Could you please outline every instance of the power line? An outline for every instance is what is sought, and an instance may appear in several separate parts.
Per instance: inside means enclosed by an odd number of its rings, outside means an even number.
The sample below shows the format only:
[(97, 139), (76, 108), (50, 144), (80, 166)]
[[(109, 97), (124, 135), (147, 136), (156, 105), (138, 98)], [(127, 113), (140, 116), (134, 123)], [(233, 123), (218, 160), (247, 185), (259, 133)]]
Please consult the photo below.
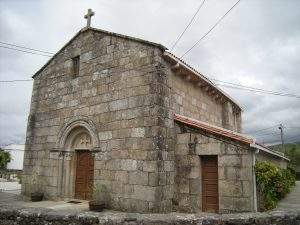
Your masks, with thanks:
[[(259, 88), (256, 88), (239, 84), (215, 79), (210, 79), (218, 82), (223, 83), (225, 84), (215, 84), (218, 85), (230, 88), (241, 90), (245, 90), (247, 91), (254, 92), (268, 94), (280, 96), (291, 97), (300, 98), (300, 96), (293, 94), (267, 90)], [(32, 54), (45, 56), (47, 57), (51, 57), (51, 56), (43, 54), (37, 53), (19, 49), (11, 48), (12, 47), (2, 46), (0, 44), (0, 47), (23, 52)], [(46, 52), (47, 51), (44, 51), (26, 47), (16, 45), (4, 42), (0, 42), (1, 43), (13, 46), (20, 47), (36, 51), (42, 52)], [(30, 80), (2, 80), (4, 81), (0, 81), (2, 83), (9, 83), (22, 81), (32, 81)], [(199, 8), (204, 4), (205, 0), (204, 0), (200, 6)], [(237, 5), (240, 0), (231, 8), (231, 9), (236, 5)], [(224, 18), (226, 14), (222, 17)], [(48, 53), (46, 54), (50, 53), (51, 52), (47, 52)], [(227, 14), (229, 12), (228, 10)]]
[(268, 134), (263, 134), (253, 135), (256, 137), (260, 138), (264, 136), (277, 136), (281, 134), (279, 133), (266, 133)]
[(201, 4), (199, 6), (197, 10), (194, 14), (192, 18), (191, 19), (188, 24), (180, 35), (172, 46), (171, 48), (171, 52), (180, 40), (184, 34), (187, 30), (194, 20), (196, 16), (204, 4), (206, 0), (203, 0)]
[(268, 130), (272, 128), (276, 127), (280, 124), (275, 125), (270, 127), (269, 127), (254, 131), (246, 133), (247, 134), (253, 134), (258, 133), (262, 131)]
[(223, 16), (211, 27), (209, 31), (204, 34), (196, 43), (183, 54), (180, 58), (181, 59), (187, 54), (202, 41), (216, 26), (226, 17), (229, 13), (241, 0), (238, 0)]
[[(249, 86), (246, 86), (234, 83), (223, 81), (218, 80), (214, 79), (210, 79), (216, 81), (231, 84), (233, 85), (220, 84), (216, 84), (216, 85), (223, 86), (229, 88), (240, 90), (243, 90), (258, 93), (273, 95), (279, 96), (288, 97), (300, 98), (300, 96), (293, 94), (280, 92), (267, 90), (262, 89), (258, 88), (254, 88)], [(4, 83), (4, 82), (8, 83), (11, 82), (28, 81), (32, 81), (29, 79), (25, 80), (0, 80), (0, 82)], [(236, 86), (231, 86), (234, 85)]]
[[(295, 138), (300, 137), (300, 134), (297, 135), (289, 137), (287, 137), (284, 139), (285, 141), (294, 139)], [(273, 140), (268, 143), (281, 142), (281, 139), (278, 140), (278, 139), (274, 140)]]
[(229, 88), (235, 89), (248, 91), (257, 93), (261, 93), (266, 94), (280, 96), (287, 97), (300, 98), (300, 96), (286, 93), (273, 93), (266, 91), (262, 91), (254, 89), (256, 88), (251, 89), (243, 88), (244, 87), (239, 87), (223, 84), (218, 84), (216, 85), (223, 86)]
[(216, 81), (218, 82), (225, 83), (225, 84), (217, 84), (218, 85), (227, 87), (231, 87), (233, 86), (225, 85), (226, 83), (227, 85), (228, 84), (240, 87), (246, 90), (250, 89), (255, 91), (262, 92), (269, 94), (282, 95), (292, 97), (297, 97), (299, 98), (300, 96), (294, 94), (278, 92), (279, 91), (272, 91), (259, 88), (256, 88), (252, 87), (239, 84), (229, 82), (213, 79), (211, 79)]
[(252, 87), (246, 88), (233, 86), (224, 84), (218, 84), (216, 85), (223, 86), (229, 88), (235, 89), (248, 91), (257, 93), (261, 93), (266, 94), (279, 96), (288, 97), (300, 98), (300, 96), (292, 94), (286, 93), (282, 93), (270, 92), (266, 90), (265, 91), (254, 89), (256, 88), (250, 88)]
[(4, 48), (16, 51), (18, 51), (31, 54), (35, 55), (39, 55), (47, 57), (52, 57), (52, 56), (44, 54), (36, 53), (37, 52), (32, 52), (24, 50), (14, 48), (0, 45), (1, 48)]
[(42, 53), (51, 54), (49, 55), (54, 55), (54, 53), (46, 51), (36, 49), (23, 46), (13, 44), (5, 42), (0, 41), (1, 44), (3, 44), (19, 48), (21, 48), (34, 51)]
[[(250, 89), (253, 90), (260, 92), (266, 93), (269, 94), (280, 95), (288, 97), (293, 97), (300, 98), (300, 96), (294, 94), (288, 93), (284, 93), (276, 91), (267, 90), (259, 88), (255, 88), (250, 86), (247, 86), (235, 83), (223, 81), (215, 79), (210, 79), (213, 80), (217, 82), (226, 83), (224, 84), (216, 84), (218, 85), (227, 87), (232, 88), (230, 87), (234, 88), (231, 86), (230, 85), (232, 85), (244, 88), (246, 90)], [(225, 84), (229, 84), (229, 85), (225, 85)]]
[(300, 137), (300, 134), (297, 135), (285, 138), (286, 139), (292, 139), (298, 137)]
[[(261, 131), (265, 131), (279, 126), (281, 124), (276, 124), (276, 125), (269, 127), (253, 131), (245, 133), (246, 134), (251, 134), (260, 133)], [(289, 129), (300, 129), (300, 127), (294, 126), (284, 126), (284, 128)], [(268, 134), (272, 134), (270, 133), (266, 133), (264, 134), (260, 134), (256, 136), (262, 136)]]
[(22, 82), (33, 81), (33, 79), (25, 79), (21, 80), (0, 80), (1, 83), (9, 83), (18, 82)]
[[(271, 144), (281, 142), (279, 140), (277, 141), (269, 142), (267, 143), (269, 147), (270, 146), (277, 146), (280, 144), (273, 145)], [(298, 140), (294, 141), (290, 141), (284, 144), (291, 144), (300, 143), (300, 141), (296, 141)], [(270, 144), (272, 145), (269, 145)]]

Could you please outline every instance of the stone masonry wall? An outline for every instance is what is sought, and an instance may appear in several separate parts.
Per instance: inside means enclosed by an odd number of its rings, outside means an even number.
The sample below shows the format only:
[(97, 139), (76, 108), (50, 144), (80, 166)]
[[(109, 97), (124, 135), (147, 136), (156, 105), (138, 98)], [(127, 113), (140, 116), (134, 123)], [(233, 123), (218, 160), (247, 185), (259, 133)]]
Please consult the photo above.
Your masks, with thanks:
[(199, 87), (192, 82), (185, 79), (182, 75), (177, 75), (170, 70), (170, 84), (172, 91), (172, 108), (174, 112), (179, 114), (218, 126), (226, 128), (232, 130), (236, 131), (241, 132), (241, 111), (235, 107), (229, 102), (222, 103), (218, 102), (214, 99), (209, 94)]
[[(147, 212), (163, 212), (171, 210), (171, 202), (174, 177), (174, 149), (172, 145), (174, 137), (167, 133), (167, 126), (172, 127), (170, 116), (167, 109), (170, 100), (166, 97), (169, 91), (165, 83), (163, 69), (160, 69), (162, 49), (123, 38), (89, 30), (82, 33), (68, 44), (45, 68), (34, 80), (33, 92), (27, 130), (22, 193), (28, 196), (36, 185), (32, 182), (33, 174), (37, 174), (40, 189), (44, 192), (46, 198), (54, 199), (60, 197), (58, 191), (59, 171), (61, 159), (56, 155), (49, 152), (57, 146), (59, 129), (75, 117), (86, 117), (95, 124), (102, 154), (95, 156), (94, 181), (106, 185), (111, 195), (111, 207), (117, 210)], [(80, 55), (80, 71), (78, 76), (74, 78), (70, 77), (71, 58)], [(169, 142), (170, 149), (166, 147)]]
[[(162, 49), (143, 43), (104, 33), (88, 30), (82, 32), (54, 57), (39, 75), (35, 77), (26, 139), (22, 193), (29, 196), (31, 192), (37, 189), (45, 193), (45, 197), (50, 199), (65, 198), (73, 198), (70, 191), (60, 194), (60, 171), (70, 167), (70, 161), (74, 160), (74, 155), (67, 156), (63, 159), (51, 151), (57, 147), (59, 131), (74, 118), (86, 118), (94, 124), (101, 153), (95, 153), (94, 174), (94, 182), (106, 185), (111, 195), (111, 208), (118, 210), (136, 212), (167, 212), (171, 210), (174, 191), (175, 165), (175, 157), (174, 153), (176, 136), (173, 119), (174, 112), (233, 130), (241, 131), (240, 111), (236, 111), (231, 103), (219, 104), (200, 88), (176, 75), (170, 70), (170, 66), (162, 58)], [(80, 74), (75, 78), (71, 76), (72, 58), (80, 55)], [(32, 181), (35, 173), (39, 184)], [(68, 181), (64, 185), (68, 188)]]
[(202, 195), (201, 186), (202, 188), (201, 162), (200, 157), (206, 155), (218, 155), (218, 171), (219, 205), (219, 210), (221, 213), (253, 211), (253, 193), (252, 170), (252, 151), (248, 149), (244, 146), (224, 139), (225, 143), (220, 137), (216, 137), (197, 131), (189, 130), (177, 125), (177, 142), (175, 150), (175, 163), (176, 171), (175, 182), (174, 205), (175, 210), (183, 212), (202, 212)]
[(265, 153), (261, 151), (256, 155), (256, 161), (267, 161), (272, 163), (281, 168), (282, 168), (286, 169), (287, 167), (287, 163), (289, 163), (285, 160), (281, 158), (272, 156), (272, 155)]

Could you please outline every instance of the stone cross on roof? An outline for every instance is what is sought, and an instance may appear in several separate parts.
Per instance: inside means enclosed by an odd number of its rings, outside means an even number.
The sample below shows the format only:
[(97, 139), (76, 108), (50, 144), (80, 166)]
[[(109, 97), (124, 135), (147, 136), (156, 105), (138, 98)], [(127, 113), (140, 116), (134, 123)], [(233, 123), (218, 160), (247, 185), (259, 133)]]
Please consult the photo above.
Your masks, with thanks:
[(87, 23), (86, 27), (89, 28), (91, 24), (91, 17), (94, 16), (95, 13), (90, 9), (88, 9), (88, 13), (83, 17), (86, 19), (87, 19)]

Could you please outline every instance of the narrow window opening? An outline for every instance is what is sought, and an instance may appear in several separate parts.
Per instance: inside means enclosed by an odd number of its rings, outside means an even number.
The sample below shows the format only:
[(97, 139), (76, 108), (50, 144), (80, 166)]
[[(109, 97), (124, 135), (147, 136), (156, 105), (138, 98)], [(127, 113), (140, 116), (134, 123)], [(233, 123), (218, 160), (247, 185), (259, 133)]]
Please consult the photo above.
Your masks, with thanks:
[(75, 56), (77, 57), (72, 58), (73, 66), (72, 77), (74, 78), (78, 76), (79, 74), (80, 57), (81, 56)]

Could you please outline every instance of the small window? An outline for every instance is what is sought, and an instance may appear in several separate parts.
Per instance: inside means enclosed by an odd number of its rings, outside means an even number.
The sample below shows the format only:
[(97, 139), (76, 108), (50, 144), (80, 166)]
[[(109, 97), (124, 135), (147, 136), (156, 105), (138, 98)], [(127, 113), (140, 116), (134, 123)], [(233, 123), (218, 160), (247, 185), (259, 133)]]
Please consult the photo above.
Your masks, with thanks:
[(79, 74), (80, 57), (79, 56), (75, 56), (77, 57), (72, 58), (73, 65), (73, 69), (72, 73), (73, 71), (72, 75), (73, 77), (77, 77)]

